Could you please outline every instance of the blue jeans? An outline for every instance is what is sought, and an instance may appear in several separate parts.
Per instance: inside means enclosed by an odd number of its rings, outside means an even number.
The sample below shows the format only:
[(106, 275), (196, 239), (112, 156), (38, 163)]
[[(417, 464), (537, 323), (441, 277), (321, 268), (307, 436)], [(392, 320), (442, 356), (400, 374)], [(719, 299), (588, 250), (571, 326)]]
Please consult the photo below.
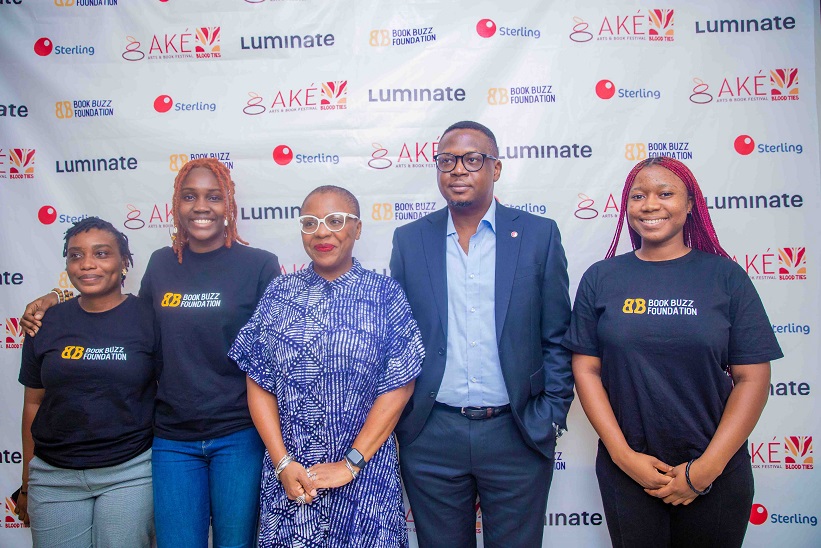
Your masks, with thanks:
[(155, 437), (153, 448), (153, 467), (155, 520), (158, 548), (208, 548), (209, 523), (213, 525), (213, 548), (227, 548), (254, 547), (256, 538), (259, 508), (260, 481), (264, 446), (256, 430), (252, 427), (223, 437), (201, 441), (176, 441)]

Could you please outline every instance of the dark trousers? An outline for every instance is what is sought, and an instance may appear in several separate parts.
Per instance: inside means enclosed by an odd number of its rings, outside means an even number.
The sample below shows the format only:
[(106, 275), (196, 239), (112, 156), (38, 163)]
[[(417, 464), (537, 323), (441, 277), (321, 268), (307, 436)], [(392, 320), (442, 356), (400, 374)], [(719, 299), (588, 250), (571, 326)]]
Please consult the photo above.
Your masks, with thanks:
[(753, 500), (754, 488), (751, 464), (746, 462), (719, 476), (708, 494), (697, 498), (688, 505), (673, 506), (645, 493), (642, 487), (615, 465), (606, 451), (600, 445), (596, 463), (596, 470), (607, 523), (613, 546), (619, 548), (686, 548), (728, 548), (741, 546), (745, 535)]
[(402, 476), (413, 515), (420, 548), (438, 547), (457, 548), (476, 546), (476, 497), (478, 492), (482, 513), (484, 546), (488, 548), (501, 547), (541, 547), (546, 506), (554, 462), (526, 445), (510, 412), (485, 420), (469, 420), (461, 415), (434, 407), (421, 433), (412, 443), (399, 448)]

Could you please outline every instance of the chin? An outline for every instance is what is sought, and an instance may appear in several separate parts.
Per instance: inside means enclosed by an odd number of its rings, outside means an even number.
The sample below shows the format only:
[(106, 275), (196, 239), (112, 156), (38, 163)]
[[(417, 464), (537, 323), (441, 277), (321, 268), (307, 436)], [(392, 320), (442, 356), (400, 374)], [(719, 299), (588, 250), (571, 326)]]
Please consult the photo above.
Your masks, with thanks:
[(449, 203), (450, 206), (456, 208), (466, 208), (472, 206), (474, 202), (472, 201), (464, 201), (450, 200)]

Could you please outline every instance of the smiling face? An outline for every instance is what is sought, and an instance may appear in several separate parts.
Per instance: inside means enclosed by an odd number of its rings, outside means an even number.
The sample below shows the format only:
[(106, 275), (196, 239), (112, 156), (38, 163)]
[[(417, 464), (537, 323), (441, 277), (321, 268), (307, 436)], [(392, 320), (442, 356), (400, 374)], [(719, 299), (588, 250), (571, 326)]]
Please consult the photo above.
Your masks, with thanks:
[(692, 208), (693, 202), (683, 181), (670, 171), (662, 167), (652, 165), (641, 170), (636, 177), (628, 195), (627, 216), (629, 226), (641, 236), (641, 247), (636, 253), (642, 258), (653, 260), (663, 260), (672, 259), (687, 253), (688, 248), (684, 244), (683, 227)]
[[(330, 281), (335, 279), (349, 271), (353, 264), (352, 260), (354, 243), (360, 237), (362, 224), (360, 220), (346, 218), (344, 228), (337, 232), (332, 232), (326, 227), (325, 223), (321, 223), (315, 233), (311, 234), (302, 233), (302, 240), (306, 252), (313, 262), (314, 271), (323, 278)], [(323, 220), (328, 214), (337, 212), (355, 214), (345, 197), (335, 192), (319, 192), (308, 197), (304, 203), (301, 211), (302, 215), (312, 215)]]
[(85, 299), (118, 299), (121, 295), (121, 288), (122, 270), (127, 267), (126, 260), (120, 253), (118, 243), (114, 235), (105, 230), (93, 228), (87, 231), (78, 233), (71, 237), (67, 243), (66, 264), (66, 271), (71, 282)]
[[(457, 160), (455, 168), (447, 173), (437, 171), (439, 189), (454, 214), (465, 213), (485, 213), (493, 200), (494, 184), (499, 178), (501, 171), (501, 161), (486, 158), (480, 171), (470, 172), (465, 169), (462, 160)], [(438, 145), (437, 153), (448, 153), (460, 156), (472, 151), (496, 156), (491, 140), (480, 131), (472, 129), (458, 129), (449, 132), (442, 138)]]
[(189, 240), (188, 244), (191, 251), (201, 253), (216, 250), (223, 246), (225, 242), (225, 218), (226, 210), (224, 194), (215, 175), (207, 168), (195, 168), (189, 172), (181, 186), (179, 202), (179, 227), (189, 235)]

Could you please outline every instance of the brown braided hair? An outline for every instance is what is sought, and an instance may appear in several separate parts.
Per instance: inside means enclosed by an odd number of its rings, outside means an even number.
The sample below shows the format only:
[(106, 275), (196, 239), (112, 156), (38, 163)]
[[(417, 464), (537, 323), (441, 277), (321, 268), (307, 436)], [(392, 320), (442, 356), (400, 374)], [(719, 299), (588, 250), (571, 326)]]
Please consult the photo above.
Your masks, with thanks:
[[(695, 177), (686, 165), (675, 159), (665, 156), (659, 156), (644, 160), (635, 165), (628, 175), (623, 190), (620, 211), (616, 231), (605, 258), (612, 258), (615, 254), (626, 217), (626, 213), (629, 194), (635, 179), (639, 172), (646, 167), (656, 165), (667, 169), (679, 178), (684, 184), (693, 202), (691, 212), (687, 217), (683, 230), (684, 244), (688, 247), (727, 258), (731, 257), (721, 246), (709, 215), (705, 199)], [(633, 250), (641, 248), (641, 236), (627, 224)]]
[(239, 236), (236, 223), (237, 209), (235, 198), (235, 185), (231, 177), (229, 169), (215, 158), (201, 158), (188, 161), (180, 170), (175, 179), (172, 201), (172, 210), (176, 235), (171, 246), (178, 258), (180, 264), (183, 259), (183, 250), (189, 241), (189, 234), (179, 226), (179, 210), (181, 190), (184, 182), (191, 170), (198, 168), (205, 168), (213, 173), (223, 193), (228, 224), (225, 228), (225, 247), (230, 248), (234, 241), (247, 245), (249, 244)]

